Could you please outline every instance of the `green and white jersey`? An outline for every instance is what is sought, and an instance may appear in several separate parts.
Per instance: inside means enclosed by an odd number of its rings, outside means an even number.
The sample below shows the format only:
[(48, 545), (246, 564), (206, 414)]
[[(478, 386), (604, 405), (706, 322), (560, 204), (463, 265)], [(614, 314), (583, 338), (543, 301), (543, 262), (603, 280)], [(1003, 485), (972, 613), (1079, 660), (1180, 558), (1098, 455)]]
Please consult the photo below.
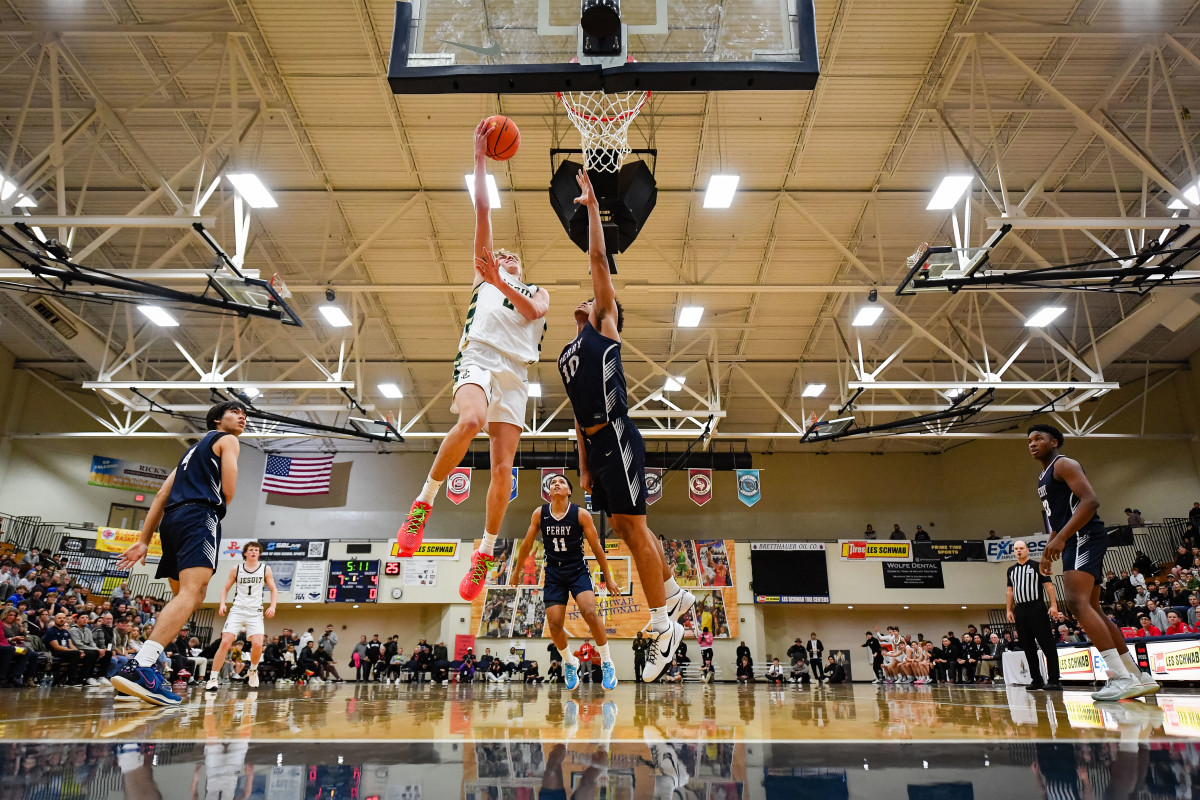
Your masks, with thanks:
[[(498, 288), (480, 280), (476, 274), (477, 281), (471, 300), (459, 345), (460, 354), (470, 342), (480, 342), (516, 360), (533, 365), (539, 360), (542, 340), (547, 326), (545, 318), (531, 321), (524, 317)], [(526, 285), (502, 270), (501, 277), (508, 285), (531, 299), (539, 290), (536, 285)]]

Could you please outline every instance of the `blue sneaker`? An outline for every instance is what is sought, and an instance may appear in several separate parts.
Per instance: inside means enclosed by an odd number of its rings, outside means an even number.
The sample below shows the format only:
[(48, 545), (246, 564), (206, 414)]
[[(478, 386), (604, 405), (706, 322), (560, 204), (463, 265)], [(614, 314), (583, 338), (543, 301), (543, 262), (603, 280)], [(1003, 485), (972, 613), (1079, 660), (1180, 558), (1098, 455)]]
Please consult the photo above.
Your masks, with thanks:
[(618, 708), (616, 703), (612, 701), (607, 701), (602, 704), (602, 725), (604, 730), (610, 733), (615, 726), (617, 720)]
[(618, 680), (615, 674), (615, 665), (611, 662), (602, 662), (602, 685), (605, 690), (612, 690), (616, 688)]
[(120, 693), (133, 696), (153, 705), (166, 706), (178, 706), (182, 697), (171, 692), (165, 679), (156, 668), (139, 667), (133, 659), (124, 668), (110, 679), (115, 690)]
[(579, 683), (578, 668), (577, 664), (568, 664), (565, 665), (564, 674), (564, 684), (567, 690), (572, 691), (577, 687)]

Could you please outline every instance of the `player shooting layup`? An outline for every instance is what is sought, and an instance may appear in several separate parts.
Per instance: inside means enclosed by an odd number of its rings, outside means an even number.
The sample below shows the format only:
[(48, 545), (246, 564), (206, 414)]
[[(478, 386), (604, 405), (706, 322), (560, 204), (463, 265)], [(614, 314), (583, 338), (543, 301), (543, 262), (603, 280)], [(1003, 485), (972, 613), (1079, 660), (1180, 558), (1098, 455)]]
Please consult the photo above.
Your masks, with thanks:
[(637, 428), (628, 417), (625, 375), (621, 359), (622, 309), (616, 298), (604, 244), (598, 201), (586, 172), (581, 169), (576, 177), (582, 193), (574, 202), (586, 206), (589, 217), (589, 259), (594, 298), (579, 305), (574, 312), (578, 333), (559, 355), (558, 367), (575, 415), (582, 487), (591, 493), (593, 506), (609, 515), (614, 529), (630, 548), (650, 610), (650, 644), (642, 680), (653, 683), (672, 659), (685, 631), (676, 621), (694, 606), (694, 596), (678, 586), (667, 564), (663, 548), (647, 525), (644, 474), (645, 445)]
[(206, 690), (217, 691), (220, 671), (226, 656), (238, 633), (243, 626), (251, 643), (251, 664), (248, 673), (248, 686), (253, 689), (259, 687), (258, 665), (261, 659), (265, 632), (263, 602), (263, 585), (270, 589), (270, 604), (265, 613), (265, 618), (273, 618), (276, 612), (277, 590), (271, 567), (260, 562), (262, 544), (253, 540), (242, 547), (244, 562), (231, 569), (222, 593), (218, 610), (218, 616), (226, 616), (226, 599), (231, 588), (236, 587), (235, 599), (222, 630), (221, 642), (213, 658)]
[(1079, 463), (1058, 453), (1065, 440), (1064, 434), (1052, 425), (1036, 424), (1028, 429), (1028, 447), (1033, 458), (1041, 463), (1043, 468), (1038, 480), (1038, 495), (1043, 508), (1045, 526), (1050, 538), (1043, 551), (1041, 573), (1050, 576), (1053, 563), (1061, 557), (1063, 561), (1063, 580), (1068, 602), (1091, 642), (1101, 653), (1108, 670), (1109, 680), (1092, 698), (1098, 701), (1119, 701), (1158, 692), (1160, 686), (1150, 675), (1142, 672), (1127, 647), (1122, 633), (1103, 612), (1099, 601), (1103, 574), (1103, 561), (1107, 546), (1107, 532), (1097, 513), (1099, 505), (1095, 492)]
[(411, 556), (420, 545), (434, 499), (452, 469), (461, 462), (475, 436), (486, 427), (490, 442), (490, 477), (482, 547), (473, 553), (471, 567), (460, 584), (460, 596), (471, 601), (479, 594), (492, 560), (494, 544), (510, 499), (513, 461), (526, 411), (529, 365), (538, 362), (549, 302), (547, 290), (520, 282), (521, 262), (517, 255), (503, 249), (493, 251), (491, 221), (484, 160), (490, 123), (485, 119), (474, 131), (475, 274), (474, 289), (455, 362), (452, 410), (459, 420), (442, 442), (423, 488), (398, 535), (400, 556)]
[(170, 643), (202, 602), (215, 569), (220, 543), (220, 522), (233, 498), (237, 479), (238, 437), (245, 430), (246, 410), (241, 402), (229, 401), (212, 406), (206, 416), (207, 433), (188, 450), (157, 493), (148, 512), (137, 541), (118, 558), (117, 569), (127, 570), (137, 563), (144, 563), (154, 531), (159, 530), (163, 554), (155, 577), (168, 579), (175, 597), (161, 611), (152, 632), (134, 658), (110, 680), (116, 692), (135, 696), (154, 705), (178, 705), (182, 698), (172, 692), (156, 665), (166, 645)]
[[(610, 654), (604, 623), (598, 614), (590, 573), (583, 551), (583, 542), (585, 538), (601, 569), (609, 596), (618, 596), (620, 592), (610, 570), (595, 527), (588, 512), (569, 500), (573, 488), (566, 475), (555, 475), (550, 479), (549, 490), (551, 501), (535, 510), (515, 563), (524, 563), (540, 530), (543, 541), (546, 563), (543, 595), (551, 639), (563, 658), (565, 687), (573, 691), (579, 683), (579, 661), (570, 649), (564, 626), (568, 594), (574, 597), (581, 613), (596, 640), (601, 662), (603, 688), (610, 690), (617, 686), (615, 667)], [(509, 583), (513, 586), (519, 586), (522, 578), (514, 572)]]

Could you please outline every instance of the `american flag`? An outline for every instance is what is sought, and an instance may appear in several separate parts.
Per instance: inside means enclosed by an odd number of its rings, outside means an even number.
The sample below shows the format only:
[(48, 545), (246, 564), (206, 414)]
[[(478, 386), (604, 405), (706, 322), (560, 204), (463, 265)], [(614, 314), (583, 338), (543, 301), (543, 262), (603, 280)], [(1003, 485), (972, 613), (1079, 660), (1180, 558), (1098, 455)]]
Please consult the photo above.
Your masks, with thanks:
[(333, 455), (313, 458), (294, 458), (277, 455), (268, 455), (262, 485), (263, 492), (293, 495), (307, 495), (326, 494), (329, 492)]

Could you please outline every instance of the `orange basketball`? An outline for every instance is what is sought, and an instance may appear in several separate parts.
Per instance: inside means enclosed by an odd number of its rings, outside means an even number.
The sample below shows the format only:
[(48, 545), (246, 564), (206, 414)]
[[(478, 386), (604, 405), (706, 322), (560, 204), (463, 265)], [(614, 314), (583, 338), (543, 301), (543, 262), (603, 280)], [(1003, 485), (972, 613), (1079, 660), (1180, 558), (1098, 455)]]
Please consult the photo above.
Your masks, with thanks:
[(520, 132), (512, 120), (502, 115), (493, 115), (486, 120), (491, 126), (487, 135), (486, 154), (491, 159), (500, 161), (507, 160), (517, 153), (520, 143)]

